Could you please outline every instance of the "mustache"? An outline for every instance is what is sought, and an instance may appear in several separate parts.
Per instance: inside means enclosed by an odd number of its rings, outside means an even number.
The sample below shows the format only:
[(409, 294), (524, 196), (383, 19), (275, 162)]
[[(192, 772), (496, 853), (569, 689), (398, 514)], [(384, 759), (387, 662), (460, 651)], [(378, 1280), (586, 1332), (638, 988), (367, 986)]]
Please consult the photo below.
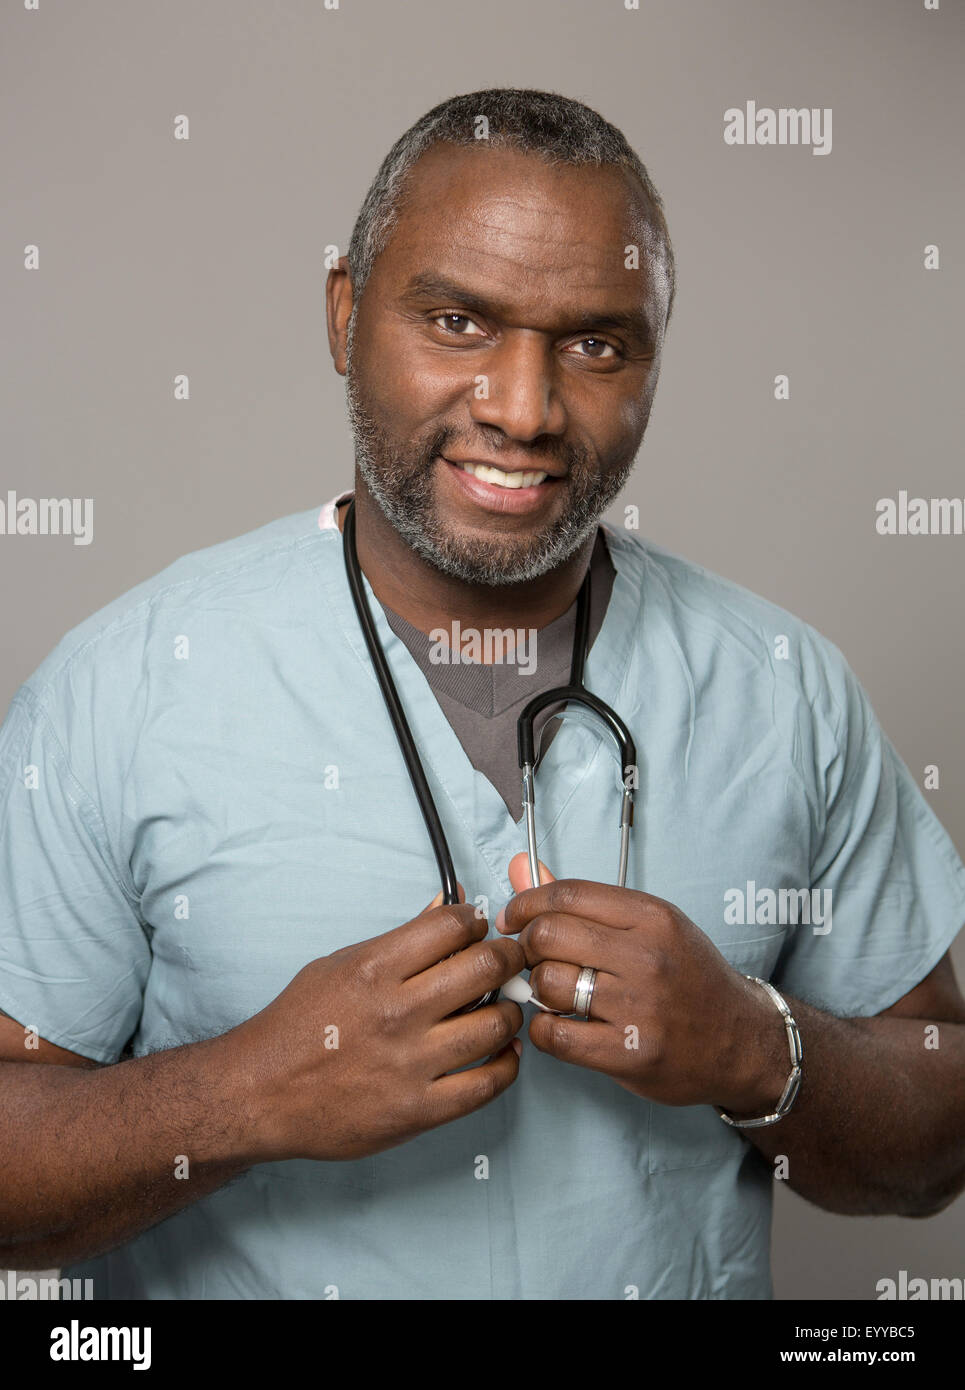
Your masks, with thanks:
[(579, 444), (551, 435), (540, 436), (533, 442), (514, 441), (495, 428), (481, 427), (481, 438), (468, 445), (458, 428), (441, 425), (432, 430), (422, 445), (415, 439), (403, 448), (379, 427), (367, 408), (349, 357), (346, 379), (346, 400), (357, 456), (364, 455), (381, 472), (408, 487), (412, 502), (417, 495), (429, 496), (435, 458), (458, 450), (475, 457), (494, 457), (507, 450), (526, 451), (528, 456), (521, 467), (538, 470), (543, 462), (553, 459), (566, 475), (565, 480), (574, 503), (591, 498), (598, 481), (599, 466), (591, 451)]
[(511, 440), (499, 430), (481, 427), (481, 439), (468, 445), (460, 437), (459, 431), (451, 426), (440, 426), (431, 433), (424, 446), (415, 445), (405, 458), (399, 457), (373, 419), (363, 399), (353, 367), (352, 355), (349, 351), (346, 372), (346, 394), (349, 417), (355, 439), (381, 440), (386, 446), (382, 466), (390, 466), (395, 474), (406, 472), (414, 483), (416, 475), (422, 477), (431, 471), (434, 459), (453, 450), (458, 450), (471, 457), (494, 457), (508, 449), (528, 454), (524, 467), (539, 470), (541, 461), (553, 460), (571, 479), (584, 480), (593, 472), (594, 460), (589, 449), (552, 435), (539, 436), (536, 442), (524, 443)]
[(453, 429), (441, 428), (430, 438), (422, 456), (427, 468), (438, 455), (447, 455), (451, 450), (471, 457), (495, 459), (502, 451), (511, 450), (517, 454), (525, 450), (528, 458), (520, 466), (537, 471), (542, 462), (552, 461), (555, 465), (562, 465), (568, 476), (584, 471), (591, 461), (589, 451), (580, 446), (552, 436), (546, 436), (537, 444), (522, 445), (501, 435), (473, 443), (461, 440)]

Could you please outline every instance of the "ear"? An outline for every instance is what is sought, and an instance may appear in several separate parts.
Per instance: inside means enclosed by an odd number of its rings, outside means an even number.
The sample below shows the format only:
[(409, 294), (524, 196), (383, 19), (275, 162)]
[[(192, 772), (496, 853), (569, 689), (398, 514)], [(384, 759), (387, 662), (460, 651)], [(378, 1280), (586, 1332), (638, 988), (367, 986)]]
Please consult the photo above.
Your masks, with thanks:
[(326, 315), (329, 346), (336, 372), (344, 376), (346, 371), (346, 355), (347, 327), (354, 303), (353, 291), (346, 257), (341, 257), (336, 266), (329, 271), (326, 284)]

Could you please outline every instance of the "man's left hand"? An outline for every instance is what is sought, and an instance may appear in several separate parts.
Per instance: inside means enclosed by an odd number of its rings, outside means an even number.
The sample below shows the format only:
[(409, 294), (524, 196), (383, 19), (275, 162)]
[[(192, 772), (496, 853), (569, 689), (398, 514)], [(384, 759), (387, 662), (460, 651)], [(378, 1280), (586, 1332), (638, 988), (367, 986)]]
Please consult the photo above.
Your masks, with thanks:
[(585, 880), (557, 880), (540, 865), (541, 887), (531, 889), (527, 857), (522, 853), (511, 860), (508, 876), (517, 894), (496, 918), (496, 930), (517, 936), (525, 954), (536, 998), (553, 1009), (572, 1014), (578, 974), (585, 965), (598, 971), (587, 1021), (540, 1012), (530, 1021), (529, 1038), (539, 1050), (570, 1063), (606, 1073), (631, 1092), (667, 1105), (711, 1104), (743, 1119), (768, 1112), (778, 1101), (789, 1071), (787, 1039), (780, 1015), (763, 989), (731, 967), (707, 936), (674, 904), (643, 892)]

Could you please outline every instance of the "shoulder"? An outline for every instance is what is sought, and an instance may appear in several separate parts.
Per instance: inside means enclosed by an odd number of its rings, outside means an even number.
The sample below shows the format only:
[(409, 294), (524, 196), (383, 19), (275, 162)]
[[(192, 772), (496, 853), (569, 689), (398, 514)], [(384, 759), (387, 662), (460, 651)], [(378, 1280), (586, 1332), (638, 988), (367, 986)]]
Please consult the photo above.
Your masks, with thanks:
[(150, 641), (162, 630), (166, 638), (178, 631), (178, 623), (225, 611), (227, 606), (266, 604), (290, 576), (296, 582), (302, 552), (313, 561), (317, 550), (329, 551), (331, 537), (319, 529), (319, 507), (271, 521), (247, 533), (186, 554), (151, 577), (135, 585), (69, 630), (22, 685), (16, 697), (34, 706), (50, 703), (56, 692), (66, 693), (87, 672), (121, 680), (143, 671), (145, 654)]
[(746, 674), (749, 679), (766, 678), (799, 699), (810, 713), (827, 725), (835, 740), (846, 736), (848, 723), (869, 713), (865, 693), (842, 651), (835, 643), (806, 620), (756, 592), (650, 540), (608, 525), (604, 532), (616, 566), (624, 569), (639, 587), (638, 621), (642, 632), (648, 624), (663, 623), (694, 675)]

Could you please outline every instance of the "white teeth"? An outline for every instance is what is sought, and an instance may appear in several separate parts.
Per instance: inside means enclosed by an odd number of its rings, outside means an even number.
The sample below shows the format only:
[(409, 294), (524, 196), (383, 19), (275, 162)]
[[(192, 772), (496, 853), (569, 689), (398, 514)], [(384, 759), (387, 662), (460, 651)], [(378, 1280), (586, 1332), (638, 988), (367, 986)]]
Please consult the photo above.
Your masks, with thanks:
[(509, 473), (488, 466), (464, 463), (460, 465), (463, 470), (470, 473), (482, 481), (507, 488), (518, 488), (539, 485), (548, 475), (543, 471), (520, 471)]

